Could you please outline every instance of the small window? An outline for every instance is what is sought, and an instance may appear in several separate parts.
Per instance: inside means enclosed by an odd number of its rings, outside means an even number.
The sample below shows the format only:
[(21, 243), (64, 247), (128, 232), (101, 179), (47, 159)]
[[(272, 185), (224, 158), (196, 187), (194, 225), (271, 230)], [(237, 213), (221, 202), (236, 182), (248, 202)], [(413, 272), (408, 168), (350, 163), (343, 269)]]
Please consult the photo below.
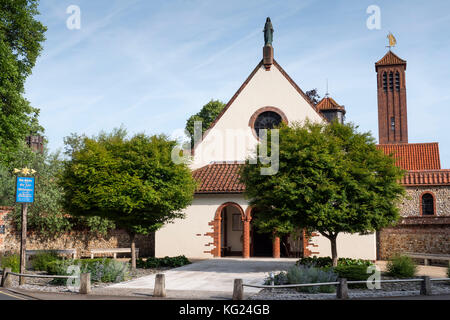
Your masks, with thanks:
[(396, 72), (395, 79), (395, 83), (396, 91), (400, 91), (400, 76), (399, 72)]
[(391, 71), (389, 74), (389, 88), (392, 92), (393, 88), (393, 74)]
[(242, 231), (243, 229), (243, 224), (241, 214), (233, 214), (232, 217), (232, 231)]
[(382, 79), (383, 85), (383, 89), (386, 93), (387, 89), (387, 74), (385, 71), (383, 74), (383, 81)]
[(433, 195), (429, 193), (424, 193), (426, 194), (422, 195), (422, 215), (434, 215), (434, 199)]
[(395, 117), (391, 117), (391, 130), (394, 131), (395, 131)]

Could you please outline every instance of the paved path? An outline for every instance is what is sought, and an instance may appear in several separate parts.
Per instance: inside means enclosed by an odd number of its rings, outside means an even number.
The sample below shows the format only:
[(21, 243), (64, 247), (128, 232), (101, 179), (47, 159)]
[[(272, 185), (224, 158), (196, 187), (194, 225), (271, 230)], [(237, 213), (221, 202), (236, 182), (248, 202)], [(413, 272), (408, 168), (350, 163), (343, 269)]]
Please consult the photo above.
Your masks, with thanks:
[[(287, 259), (259, 258), (246, 259), (238, 258), (223, 258), (219, 259), (213, 259), (196, 262), (192, 264), (178, 268), (172, 269), (165, 272), (166, 284), (167, 291), (200, 291), (232, 293), (234, 279), (240, 278), (244, 280), (244, 283), (255, 284), (263, 284), (264, 280), (271, 271), (276, 272), (287, 269), (295, 264), (298, 259)], [(149, 292), (154, 289), (155, 275), (150, 275), (122, 283), (109, 286), (108, 289), (145, 289)], [(246, 287), (245, 291), (249, 293), (257, 293), (261, 289)]]
[[(416, 276), (429, 276), (433, 278), (443, 278), (447, 277), (447, 267), (431, 266), (418, 265), (417, 272)], [(386, 269), (387, 261), (377, 261), (376, 264), (382, 271), (386, 271)]]
[(0, 300), (34, 300), (33, 298), (25, 296), (10, 290), (6, 289), (0, 288)]

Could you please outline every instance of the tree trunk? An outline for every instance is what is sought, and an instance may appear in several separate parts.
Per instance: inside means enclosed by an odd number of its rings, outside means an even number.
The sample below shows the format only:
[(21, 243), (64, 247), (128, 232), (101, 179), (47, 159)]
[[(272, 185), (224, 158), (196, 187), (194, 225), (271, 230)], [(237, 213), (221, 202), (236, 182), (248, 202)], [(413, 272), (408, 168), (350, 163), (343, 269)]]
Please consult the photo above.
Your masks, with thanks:
[(136, 269), (136, 260), (135, 243), (135, 239), (136, 235), (134, 233), (130, 233), (129, 236), (130, 236), (131, 248), (131, 267), (132, 271), (135, 271)]
[(335, 237), (330, 237), (331, 246), (332, 262), (332, 266), (335, 267), (336, 267), (338, 262), (337, 247), (336, 238), (337, 240), (337, 235), (333, 236)]

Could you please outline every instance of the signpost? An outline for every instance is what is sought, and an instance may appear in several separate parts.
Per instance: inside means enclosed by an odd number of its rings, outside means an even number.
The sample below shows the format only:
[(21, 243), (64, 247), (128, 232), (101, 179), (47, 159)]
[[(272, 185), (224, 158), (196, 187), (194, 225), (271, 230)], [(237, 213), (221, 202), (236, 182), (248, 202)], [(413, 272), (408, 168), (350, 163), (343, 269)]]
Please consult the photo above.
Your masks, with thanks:
[[(35, 184), (35, 177), (16, 177), (16, 203), (21, 203), (22, 205), (21, 241), (20, 256), (20, 273), (25, 273), (26, 259), (26, 254), (25, 256), (26, 248), (27, 226), (27, 208), (29, 204), (34, 202)], [(19, 284), (21, 285), (25, 284), (25, 277), (20, 277), (20, 281)]]

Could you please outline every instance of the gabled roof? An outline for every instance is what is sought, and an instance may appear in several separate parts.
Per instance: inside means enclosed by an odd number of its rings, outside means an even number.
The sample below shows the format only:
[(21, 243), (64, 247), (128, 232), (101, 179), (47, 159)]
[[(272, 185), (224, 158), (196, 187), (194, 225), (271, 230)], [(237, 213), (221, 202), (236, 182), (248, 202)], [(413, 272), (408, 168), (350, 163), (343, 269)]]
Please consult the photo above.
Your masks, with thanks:
[[(216, 124), (233, 103), (238, 96), (242, 92), (253, 77), (257, 72), (263, 65), (263, 58), (255, 68), (229, 101), (221, 112), (211, 124), (204, 134), (203, 136), (203, 140), (208, 133)], [(273, 65), (275, 65), (280, 72), (296, 90), (307, 102), (311, 107), (323, 120), (328, 121), (316, 108), (311, 102), (308, 97), (303, 91), (292, 79), (276, 61), (277, 60), (273, 59)], [(196, 145), (194, 147), (193, 154), (195, 151)]]
[(434, 142), (435, 143), (424, 143), (402, 144), (384, 144), (376, 146), (380, 149), (383, 150), (385, 154), (393, 154), (396, 159), (396, 165), (405, 170), (437, 170), (441, 169), (439, 151), (438, 143)]
[(193, 171), (193, 177), (199, 184), (196, 191), (197, 194), (226, 193), (242, 193), (246, 187), (240, 182), (239, 170), (243, 163), (241, 162), (224, 162), (222, 163), (216, 162)]
[(324, 97), (316, 106), (317, 110), (321, 111), (324, 110), (340, 110), (345, 112), (345, 108), (337, 103), (333, 98), (326, 96), (328, 97)]
[(375, 63), (376, 72), (379, 66), (392, 65), (404, 65), (406, 70), (406, 61), (400, 58), (395, 54), (391, 51), (389, 50), (385, 55), (385, 56)]

